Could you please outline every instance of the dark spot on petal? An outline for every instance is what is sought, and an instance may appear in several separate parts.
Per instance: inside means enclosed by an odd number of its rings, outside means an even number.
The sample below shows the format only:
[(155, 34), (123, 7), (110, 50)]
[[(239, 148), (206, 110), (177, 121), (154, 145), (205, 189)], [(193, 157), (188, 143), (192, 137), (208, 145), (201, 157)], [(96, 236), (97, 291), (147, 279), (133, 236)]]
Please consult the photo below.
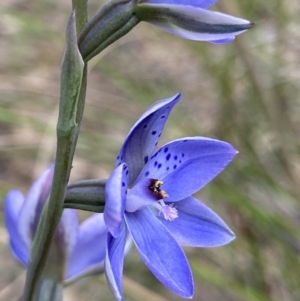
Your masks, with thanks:
[(171, 154), (169, 153), (166, 157), (166, 159), (168, 162), (171, 157)]
[(126, 175), (130, 174), (129, 173), (128, 169), (126, 172)]
[(174, 160), (177, 160), (178, 158), (176, 154), (174, 157)]
[(119, 158), (121, 157), (117, 156), (117, 160), (119, 160)]
[(168, 148), (167, 146), (164, 150), (165, 154), (166, 153), (168, 152)]
[(161, 132), (158, 136), (159, 139), (161, 136)]
[(145, 165), (148, 161), (148, 156), (145, 156), (144, 159)]
[(162, 165), (160, 162), (157, 167), (159, 168), (157, 169), (160, 169)]
[(125, 182), (122, 182), (122, 186), (125, 187)]
[(173, 168), (176, 169), (177, 167), (177, 165), (174, 165)]
[(154, 135), (158, 132), (154, 131), (151, 131), (153, 132), (150, 134)]
[(146, 178), (149, 174), (149, 171), (146, 171), (145, 174)]
[(183, 140), (183, 142), (187, 142), (189, 140)]
[(180, 165), (182, 162), (180, 159), (179, 161)]
[(168, 166), (166, 170), (167, 170), (168, 172), (169, 168)]
[(186, 156), (184, 155), (186, 154), (182, 153), (182, 157)]
[(152, 155), (151, 159), (155, 158), (157, 155), (157, 153), (153, 154), (155, 155)]
[(162, 114), (161, 119), (163, 119), (167, 116), (163, 115)]
[(155, 144), (156, 147), (158, 143), (158, 140)]
[(144, 124), (143, 128), (146, 129), (147, 128), (147, 124)]
[(154, 167), (156, 167), (158, 163), (156, 160), (154, 163)]

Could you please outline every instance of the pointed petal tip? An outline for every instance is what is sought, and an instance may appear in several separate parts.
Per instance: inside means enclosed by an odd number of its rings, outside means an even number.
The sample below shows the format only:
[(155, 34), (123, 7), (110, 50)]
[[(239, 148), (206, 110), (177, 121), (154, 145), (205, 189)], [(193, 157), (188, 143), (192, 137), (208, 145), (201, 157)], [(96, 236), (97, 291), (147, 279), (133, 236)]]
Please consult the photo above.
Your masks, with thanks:
[(239, 152), (231, 143), (219, 140), (213, 139), (214, 141), (222, 143), (225, 145), (227, 145), (227, 151), (225, 148), (224, 151), (229, 153), (233, 155), (233, 157), (237, 155), (238, 153), (239, 155)]
[(218, 245), (214, 246), (216, 247), (220, 247), (226, 245), (230, 243), (237, 238), (236, 237), (236, 236), (234, 232), (233, 232), (228, 226), (227, 231), (226, 239), (222, 240), (224, 241)]
[(257, 23), (248, 21), (244, 20), (248, 23), (240, 24), (236, 25), (238, 30), (238, 27), (240, 27), (241, 32), (242, 30), (245, 31), (251, 29), (257, 25), (255, 24)]
[[(185, 254), (170, 232), (158, 221), (156, 217), (148, 208), (144, 208), (133, 213), (129, 213), (125, 215), (126, 222), (132, 238), (143, 261), (157, 279), (165, 286), (174, 293), (183, 298), (192, 298), (194, 291), (194, 287), (192, 273)], [(148, 245), (152, 241), (156, 241), (156, 245)]]
[(180, 92), (168, 98), (160, 100), (154, 103), (145, 111), (131, 128), (125, 140), (117, 157), (116, 166), (123, 162), (126, 162), (130, 171), (129, 176), (129, 184), (131, 185), (136, 182), (136, 179), (140, 173), (141, 170), (148, 161), (155, 148), (156, 147), (169, 115), (174, 107), (182, 97)]
[(190, 291), (185, 292), (182, 296), (183, 298), (188, 299), (192, 299), (194, 295), (194, 283), (193, 280), (189, 289)]
[(182, 92), (180, 91), (178, 91), (177, 94), (174, 95), (174, 99), (180, 99), (182, 96)]
[[(178, 211), (179, 218), (174, 220), (172, 223), (168, 222), (158, 215), (156, 216), (172, 234), (175, 238), (179, 245), (184, 246), (208, 248), (221, 246), (229, 243), (235, 238), (235, 234), (221, 218), (218, 214), (194, 197), (189, 197), (176, 203), (176, 208)], [(185, 230), (189, 228), (189, 232)]]
[(236, 236), (234, 232), (228, 227), (227, 229), (228, 231), (228, 238), (227, 242), (224, 242), (224, 244), (227, 244), (236, 239)]
[(233, 147), (233, 150), (234, 156), (240, 153), (239, 152), (239, 151)]
[(249, 27), (249, 29), (255, 27), (257, 23), (255, 22), (250, 22)]
[(105, 275), (110, 289), (116, 300), (121, 301), (123, 300), (123, 296), (122, 281), (123, 272), (124, 252), (127, 239), (127, 228), (124, 222), (121, 227), (121, 231), (119, 236), (116, 240), (108, 233), (107, 240), (107, 249), (105, 263)]
[(183, 286), (178, 286), (178, 291), (174, 292), (175, 293), (179, 296), (185, 299), (192, 299), (194, 295), (194, 283), (192, 278), (192, 282)]

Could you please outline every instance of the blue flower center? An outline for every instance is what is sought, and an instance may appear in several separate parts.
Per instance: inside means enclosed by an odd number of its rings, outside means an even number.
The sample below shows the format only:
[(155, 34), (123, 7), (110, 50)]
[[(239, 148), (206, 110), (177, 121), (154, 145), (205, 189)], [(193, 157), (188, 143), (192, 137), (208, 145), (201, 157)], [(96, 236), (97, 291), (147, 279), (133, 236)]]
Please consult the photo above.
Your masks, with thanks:
[(166, 191), (162, 190), (161, 186), (163, 185), (163, 181), (156, 179), (149, 178), (141, 181), (136, 184), (133, 188), (128, 191), (125, 210), (128, 212), (134, 212), (148, 206), (156, 208), (158, 210), (158, 214), (163, 214), (164, 219), (171, 221), (178, 217), (178, 213), (176, 208), (171, 204), (165, 204), (164, 199), (169, 197)]

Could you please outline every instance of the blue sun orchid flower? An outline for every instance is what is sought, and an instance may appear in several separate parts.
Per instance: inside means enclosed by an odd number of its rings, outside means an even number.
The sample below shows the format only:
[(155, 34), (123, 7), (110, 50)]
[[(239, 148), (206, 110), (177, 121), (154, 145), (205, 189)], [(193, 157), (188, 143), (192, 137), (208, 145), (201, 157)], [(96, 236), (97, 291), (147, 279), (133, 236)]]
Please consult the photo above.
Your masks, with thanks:
[[(90, 274), (103, 272), (106, 247), (106, 243), (107, 229), (104, 222), (103, 214), (94, 214), (79, 225), (77, 211), (73, 209), (65, 209), (55, 235), (51, 248), (47, 266), (51, 271), (55, 269), (57, 274), (61, 275), (61, 281), (70, 282), (75, 280), (80, 277)], [(43, 207), (49, 195), (51, 188), (54, 169), (54, 165), (50, 165), (33, 183), (25, 197), (20, 191), (15, 189), (8, 192), (5, 198), (4, 212), (5, 214), (5, 222), (9, 235), (11, 249), (14, 256), (19, 261), (26, 267), (28, 266), (31, 247)], [(100, 242), (95, 245), (95, 241)]]
[(164, 30), (183, 38), (192, 40), (205, 41), (219, 44), (232, 42), (236, 35), (240, 34), (254, 26), (254, 24), (246, 20), (221, 13), (207, 10), (208, 7), (216, 3), (219, 0), (141, 0), (137, 6), (136, 10), (136, 14), (140, 21), (146, 21)]
[(116, 167), (106, 184), (106, 204), (104, 214), (104, 219), (108, 229), (107, 251), (105, 267), (106, 276), (110, 287), (117, 300), (123, 300), (122, 286), (123, 256), (126, 237), (129, 232), (143, 261), (158, 280), (173, 292), (184, 298), (191, 298), (194, 290), (192, 274), (186, 257), (180, 246), (209, 247), (221, 246), (228, 243), (235, 238), (234, 234), (220, 217), (205, 205), (192, 196), (195, 193), (221, 172), (234, 157), (237, 152), (229, 143), (202, 137), (189, 137), (175, 140), (166, 144), (156, 151), (154, 151), (171, 110), (180, 99), (181, 95), (177, 93), (174, 97), (156, 102), (146, 111), (134, 125), (127, 136), (117, 158)]

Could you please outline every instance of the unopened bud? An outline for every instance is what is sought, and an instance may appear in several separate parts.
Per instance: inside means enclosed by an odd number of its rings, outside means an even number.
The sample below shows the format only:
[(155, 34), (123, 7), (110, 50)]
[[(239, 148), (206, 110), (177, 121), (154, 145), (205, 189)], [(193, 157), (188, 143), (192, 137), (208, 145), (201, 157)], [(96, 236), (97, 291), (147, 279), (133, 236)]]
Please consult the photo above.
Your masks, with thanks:
[(133, 27), (137, 25), (139, 21), (134, 14), (134, 12), (136, 5), (136, 0), (112, 0), (103, 6), (86, 25), (79, 36), (78, 43), (81, 54), (83, 58), (86, 62), (96, 55), (112, 43), (123, 36), (130, 31)]

